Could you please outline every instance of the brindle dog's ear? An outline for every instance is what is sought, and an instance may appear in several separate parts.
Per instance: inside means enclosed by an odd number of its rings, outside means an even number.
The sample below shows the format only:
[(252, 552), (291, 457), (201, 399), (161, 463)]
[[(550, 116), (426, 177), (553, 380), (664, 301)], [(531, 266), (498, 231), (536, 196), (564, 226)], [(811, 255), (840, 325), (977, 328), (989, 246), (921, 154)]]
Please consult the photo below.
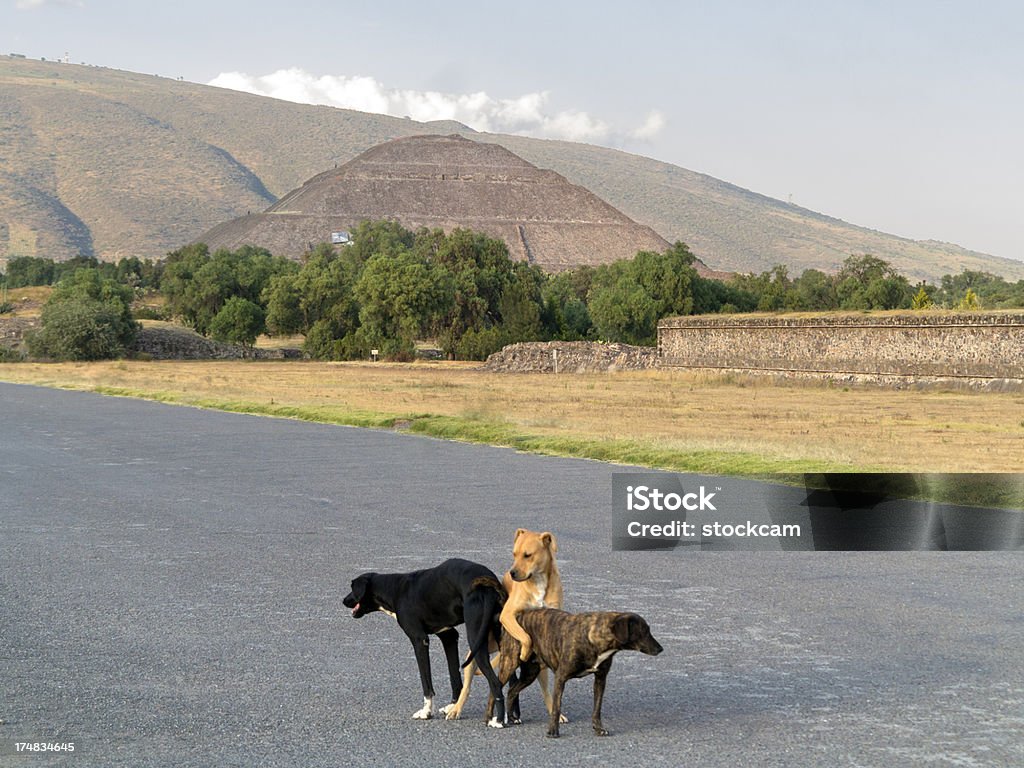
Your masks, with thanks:
[(632, 616), (629, 614), (621, 614), (615, 618), (612, 624), (612, 634), (616, 642), (620, 646), (624, 646), (630, 641), (631, 631), (631, 622)]

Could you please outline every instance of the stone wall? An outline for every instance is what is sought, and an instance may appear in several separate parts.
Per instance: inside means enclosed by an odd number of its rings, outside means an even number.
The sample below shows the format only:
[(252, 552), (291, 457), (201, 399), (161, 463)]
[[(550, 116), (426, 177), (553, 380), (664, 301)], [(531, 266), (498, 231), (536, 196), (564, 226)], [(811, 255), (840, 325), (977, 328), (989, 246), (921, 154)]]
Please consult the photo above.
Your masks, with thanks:
[(26, 333), (39, 327), (39, 318), (5, 317), (0, 317), (0, 347), (16, 350), (24, 350), (24, 338)]
[(666, 318), (659, 323), (659, 356), (662, 366), (835, 374), (856, 374), (986, 379), (1024, 379), (1024, 312), (917, 312), (869, 314), (710, 316)]
[(507, 346), (491, 355), (483, 366), (486, 370), (498, 372), (586, 373), (655, 368), (659, 364), (656, 350), (652, 347), (640, 347), (614, 343), (578, 342), (523, 342)]
[(282, 359), (299, 357), (298, 350), (272, 349), (258, 349), (217, 342), (203, 337), (187, 329), (170, 327), (147, 327), (140, 330), (133, 353), (137, 355), (145, 355), (152, 359), (198, 360), (213, 359)]

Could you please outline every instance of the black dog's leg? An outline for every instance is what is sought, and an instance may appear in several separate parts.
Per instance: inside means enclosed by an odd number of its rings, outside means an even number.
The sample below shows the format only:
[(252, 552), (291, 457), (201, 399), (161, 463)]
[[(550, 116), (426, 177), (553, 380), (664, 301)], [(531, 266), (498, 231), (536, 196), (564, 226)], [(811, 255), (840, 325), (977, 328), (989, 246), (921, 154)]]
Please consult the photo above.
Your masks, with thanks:
[(462, 688), (462, 678), (458, 648), (458, 631), (452, 628), (451, 627), (437, 634), (442, 644), (446, 658), (452, 690), (452, 702), (458, 701)]
[[(518, 653), (513, 660), (508, 654), (503, 653), (498, 657), (500, 661), (497, 673), (499, 683), (503, 685), (510, 681), (515, 682), (516, 678), (514, 670), (518, 663)], [(487, 707), (485, 711), (485, 721), (489, 722), (493, 714), (495, 703), (495, 695), (489, 690)], [(509, 724), (514, 722), (511, 712), (507, 712)]]
[[(486, 645), (478, 650), (474, 658), (479, 669), (487, 680), (490, 688), (490, 696), (494, 698), (496, 711), (487, 721), (488, 726), (499, 728), (504, 727), (505, 717), (505, 707), (502, 686), (491, 665), (489, 653)], [(472, 635), (469, 621), (467, 618), (467, 635)]]
[(547, 736), (554, 738), (559, 737), (559, 727), (562, 697), (566, 679), (562, 677), (560, 673), (556, 673), (554, 689), (552, 699), (552, 709), (549, 719), (549, 726)]
[(613, 660), (610, 658), (599, 666), (595, 673), (594, 682), (594, 706), (592, 718), (593, 728), (597, 736), (608, 736), (609, 733), (603, 726), (601, 718), (601, 710), (607, 677)]
[(471, 647), (474, 651), (473, 656), (479, 670), (487, 680), (490, 687), (490, 697), (493, 697), (496, 711), (487, 721), (488, 727), (503, 728), (505, 721), (505, 704), (502, 689), (502, 684), (491, 665), (487, 639), (495, 639), (491, 636), (493, 619), (499, 612), (498, 593), (490, 589), (476, 589), (465, 597), (464, 610), (467, 638), (470, 638)]
[(429, 636), (421, 632), (412, 632), (409, 636), (414, 648), (415, 655), (419, 670), (424, 700), (422, 708), (413, 714), (413, 719), (431, 719), (434, 713), (433, 700), (435, 695), (433, 687), (429, 657)]

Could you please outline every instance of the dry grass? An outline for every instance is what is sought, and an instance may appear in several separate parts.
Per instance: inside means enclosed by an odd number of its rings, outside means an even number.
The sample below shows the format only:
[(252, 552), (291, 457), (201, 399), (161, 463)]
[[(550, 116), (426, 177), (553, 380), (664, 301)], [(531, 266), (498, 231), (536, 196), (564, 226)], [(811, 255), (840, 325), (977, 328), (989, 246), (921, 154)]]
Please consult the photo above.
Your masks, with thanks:
[(13, 305), (14, 310), (3, 317), (11, 318), (15, 317), (26, 318), (38, 317), (42, 307), (49, 298), (53, 290), (52, 286), (29, 286), (31, 287), (13, 288), (7, 289), (7, 301)]
[[(1024, 395), (1019, 393), (927, 392), (838, 387), (806, 383), (781, 385), (762, 379), (683, 372), (655, 371), (587, 375), (491, 374), (464, 363), (393, 364), (286, 362), (119, 362), (84, 364), (0, 364), (1, 380), (153, 397), (167, 401), (343, 423), (389, 425), (394, 421), (408, 422), (417, 431), (551, 452), (593, 456), (674, 468), (699, 467), (724, 474), (757, 474), (774, 469), (818, 471), (825, 469), (890, 470), (929, 472), (1020, 471), (1024, 452)], [(703, 457), (697, 466), (682, 458)]]

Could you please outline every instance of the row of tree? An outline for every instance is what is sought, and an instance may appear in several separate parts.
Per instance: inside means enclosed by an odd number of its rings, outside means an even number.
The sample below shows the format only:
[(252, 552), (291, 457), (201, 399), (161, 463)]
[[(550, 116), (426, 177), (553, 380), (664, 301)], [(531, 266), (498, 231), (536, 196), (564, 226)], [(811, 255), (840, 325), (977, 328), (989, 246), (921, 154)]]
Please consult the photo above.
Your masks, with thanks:
[(938, 285), (922, 282), (913, 286), (887, 262), (871, 255), (855, 255), (846, 259), (839, 271), (832, 276), (814, 268), (806, 270), (797, 278), (790, 278), (786, 267), (780, 265), (758, 275), (741, 275), (730, 279), (730, 284), (755, 298), (757, 311), (801, 311), (923, 309), (929, 308), (966, 309), (987, 308), (1000, 309), (1024, 307), (1024, 279), (1012, 284), (999, 276), (984, 272), (966, 270), (957, 275), (944, 275)]
[(34, 286), (56, 285), (75, 272), (84, 269), (95, 270), (104, 278), (126, 285), (143, 289), (159, 287), (164, 261), (143, 260), (136, 257), (128, 257), (116, 262), (102, 262), (93, 257), (80, 256), (64, 261), (57, 262), (43, 257), (19, 256), (10, 259), (4, 272), (0, 273), (0, 283), (11, 289)]
[(462, 228), (448, 234), (438, 229), (412, 232), (393, 222), (366, 222), (353, 232), (352, 244), (338, 250), (326, 244), (314, 250), (300, 266), (253, 248), (209, 254), (204, 246), (192, 245), (168, 256), (161, 285), (170, 312), (201, 333), (218, 337), (228, 332), (228, 340), (250, 342), (256, 332), (305, 336), (304, 351), (311, 357), (323, 359), (364, 358), (373, 349), (392, 359), (411, 359), (416, 339), (433, 338), (451, 358), (481, 359), (505, 345), (516, 341), (601, 339), (640, 344), (655, 344), (657, 320), (666, 315), (721, 311), (724, 305), (752, 308), (756, 300), (734, 286), (701, 277), (693, 267), (694, 257), (681, 242), (663, 253), (642, 252), (630, 260), (548, 276), (537, 267), (510, 260), (504, 242)]
[(835, 275), (811, 269), (792, 279), (781, 265), (759, 275), (738, 275), (725, 282), (701, 277), (694, 268), (694, 257), (682, 242), (662, 253), (640, 252), (632, 259), (550, 275), (531, 265), (510, 260), (504, 242), (467, 230), (408, 230), (393, 222), (364, 222), (353, 233), (352, 244), (339, 248), (323, 244), (298, 263), (250, 246), (210, 253), (204, 244), (187, 245), (157, 262), (129, 259), (113, 264), (83, 258), (61, 263), (30, 257), (12, 258), (0, 282), (10, 287), (57, 283), (30, 351), (38, 356), (84, 359), (113, 356), (128, 348), (137, 329), (128, 309), (135, 295), (159, 290), (165, 300), (165, 314), (214, 339), (252, 345), (260, 334), (304, 336), (304, 353), (318, 359), (366, 358), (373, 348), (391, 359), (411, 359), (417, 339), (434, 338), (448, 357), (479, 360), (508, 343), (529, 340), (602, 340), (641, 344), (655, 344), (658, 320), (665, 316), (722, 312), (856, 310), (965, 306), (1024, 307), (1024, 280), (1014, 284), (980, 271), (945, 276), (938, 286), (923, 283), (913, 286), (886, 262), (870, 255), (850, 256)]

